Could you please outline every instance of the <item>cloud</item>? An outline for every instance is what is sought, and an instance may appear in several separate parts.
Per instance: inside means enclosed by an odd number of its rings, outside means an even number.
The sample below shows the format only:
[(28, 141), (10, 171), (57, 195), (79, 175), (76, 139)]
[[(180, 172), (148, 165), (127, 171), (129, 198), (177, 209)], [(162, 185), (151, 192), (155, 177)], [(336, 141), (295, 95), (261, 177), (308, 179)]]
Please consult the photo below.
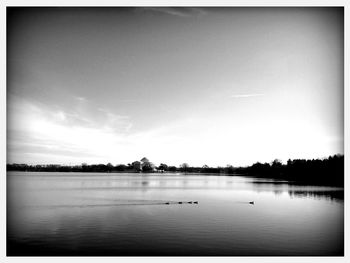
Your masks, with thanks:
[[(335, 139), (330, 140), (324, 132), (313, 123), (300, 118), (292, 122), (282, 114), (277, 118), (269, 116), (251, 121), (241, 122), (252, 118), (248, 113), (240, 119), (230, 118), (217, 118), (214, 122), (208, 118), (191, 117), (159, 124), (148, 130), (137, 130), (129, 131), (127, 125), (132, 125), (128, 117), (118, 115), (106, 108), (96, 108), (89, 104), (81, 108), (74, 114), (61, 109), (19, 99), (13, 100), (8, 104), (7, 149), (8, 163), (29, 163), (38, 164), (43, 163), (78, 164), (83, 162), (92, 163), (126, 163), (138, 160), (145, 156), (156, 164), (163, 162), (173, 166), (187, 161), (192, 165), (226, 165), (227, 163), (243, 165), (250, 164), (255, 160), (266, 161), (272, 160), (277, 156), (282, 159), (299, 157), (301, 149), (306, 159), (317, 154), (328, 155), (330, 147), (339, 147), (339, 142)], [(236, 98), (245, 98), (255, 96), (260, 96), (264, 94), (241, 94)], [(89, 116), (90, 110), (94, 110), (96, 116)], [(77, 120), (87, 118), (87, 122)], [(260, 127), (258, 133), (256, 127)]]
[(231, 95), (231, 98), (246, 98), (253, 97), (264, 96), (264, 94), (260, 93), (254, 93), (252, 94), (239, 94)]
[(207, 10), (206, 12), (203, 8), (198, 8), (180, 7), (146, 7), (136, 9), (145, 12), (156, 12), (174, 16), (183, 17), (187, 17), (204, 15), (207, 14)]
[[(76, 111), (60, 109), (37, 103), (16, 97), (11, 97), (9, 105), (7, 130), (8, 134), (8, 147), (9, 161), (17, 162), (17, 157), (26, 162), (29, 156), (32, 160), (35, 156), (46, 154), (47, 158), (41, 158), (36, 160), (37, 164), (45, 160), (53, 162), (60, 156), (59, 161), (66, 160), (73, 156), (83, 159), (88, 158), (102, 158), (102, 156), (112, 156), (118, 144), (124, 140), (132, 125), (128, 117), (115, 114), (105, 109), (103, 111), (94, 109), (88, 105), (84, 107), (77, 107)], [(52, 157), (48, 156), (49, 152)], [(94, 115), (90, 114), (94, 111)]]
[(84, 100), (84, 102), (88, 100), (84, 97), (76, 97), (75, 96), (76, 100), (83, 102)]
[(105, 108), (98, 107), (85, 98), (80, 97), (76, 97), (77, 103), (73, 104), (70, 108), (64, 107), (54, 106), (27, 101), (22, 101), (20, 104), (18, 100), (10, 104), (16, 106), (15, 111), (19, 111), (22, 113), (22, 117), (28, 116), (30, 112), (26, 111), (23, 105), (27, 105), (31, 109), (31, 113), (39, 114), (41, 119), (49, 120), (63, 126), (82, 128), (96, 128), (119, 133), (123, 133), (128, 132), (132, 125), (128, 116), (117, 114)]

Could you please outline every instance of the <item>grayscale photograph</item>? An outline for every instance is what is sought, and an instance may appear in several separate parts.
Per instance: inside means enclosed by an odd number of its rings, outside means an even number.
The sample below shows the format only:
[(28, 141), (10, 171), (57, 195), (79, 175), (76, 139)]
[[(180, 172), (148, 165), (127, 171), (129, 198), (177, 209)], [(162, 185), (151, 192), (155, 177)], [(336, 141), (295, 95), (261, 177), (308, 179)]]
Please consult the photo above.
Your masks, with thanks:
[(276, 256), (285, 257), (344, 257), (344, 6), (267, 7), (135, 6), (6, 6), (6, 257), (58, 256), (161, 257), (209, 256), (248, 257)]

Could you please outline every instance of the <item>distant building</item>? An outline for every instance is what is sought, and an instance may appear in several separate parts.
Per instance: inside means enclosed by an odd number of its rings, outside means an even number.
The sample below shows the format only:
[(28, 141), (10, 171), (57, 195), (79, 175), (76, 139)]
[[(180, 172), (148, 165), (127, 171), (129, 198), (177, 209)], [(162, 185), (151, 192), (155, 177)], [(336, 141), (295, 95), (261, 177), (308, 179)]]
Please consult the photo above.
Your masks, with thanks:
[(145, 157), (144, 157), (140, 160), (143, 164), (144, 162), (149, 163), (149, 160)]

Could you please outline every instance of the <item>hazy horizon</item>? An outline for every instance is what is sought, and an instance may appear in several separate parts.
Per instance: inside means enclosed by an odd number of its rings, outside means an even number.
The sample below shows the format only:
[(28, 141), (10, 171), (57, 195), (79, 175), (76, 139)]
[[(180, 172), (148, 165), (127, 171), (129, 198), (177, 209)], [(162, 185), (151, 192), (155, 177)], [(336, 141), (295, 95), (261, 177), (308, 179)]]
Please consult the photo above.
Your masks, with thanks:
[[(48, 165), (69, 166), (80, 166), (89, 165), (87, 166), (94, 165), (108, 165), (109, 163), (105, 162), (101, 162), (89, 163), (85, 162), (73, 164), (74, 163), (11, 163), (7, 162), (7, 164), (12, 165), (31, 165), (31, 166), (35, 165), (50, 166)], [(235, 168), (240, 168), (252, 166), (253, 164), (260, 163), (267, 163), (271, 165), (275, 161), (276, 161), (280, 162), (285, 165), (287, 164), (289, 160), (299, 160), (297, 159), (290, 159), (290, 158), (286, 160), (282, 160), (277, 158), (276, 159), (264, 162), (261, 162), (258, 160), (254, 162), (244, 165), (234, 165), (228, 164), (225, 166), (207, 166), (210, 168), (222, 168), (226, 167), (231, 166)], [(170, 164), (167, 162), (157, 162), (157, 160), (150, 160), (150, 163), (155, 165), (156, 166), (160, 166), (161, 164), (165, 164), (169, 166), (175, 166), (173, 167), (179, 168), (183, 165), (185, 164), (189, 165), (189, 167), (202, 167), (207, 164), (199, 165), (191, 165), (187, 162), (182, 163), (175, 165), (177, 164)], [(307, 159), (298, 159), (301, 160), (326, 160), (330, 158), (330, 157), (339, 156), (344, 156), (344, 154), (335, 154), (328, 156), (319, 158)], [(119, 162), (111, 163), (113, 166), (124, 165), (132, 165), (133, 162), (137, 161), (142, 162), (140, 157), (140, 159), (136, 159), (127, 163), (123, 163)], [(124, 173), (128, 171), (123, 171), (120, 173)], [(144, 159), (145, 158), (149, 159), (145, 155)]]
[(127, 164), (146, 156), (152, 162), (178, 166), (185, 162), (192, 166), (225, 166), (229, 164), (236, 166), (250, 165), (256, 162), (270, 162), (275, 159), (306, 159), (321, 158), (336, 154), (344, 154), (344, 117), (343, 8), (166, 8), (149, 7), (145, 8), (7, 8), (7, 163), (48, 164), (65, 164), (98, 163)]

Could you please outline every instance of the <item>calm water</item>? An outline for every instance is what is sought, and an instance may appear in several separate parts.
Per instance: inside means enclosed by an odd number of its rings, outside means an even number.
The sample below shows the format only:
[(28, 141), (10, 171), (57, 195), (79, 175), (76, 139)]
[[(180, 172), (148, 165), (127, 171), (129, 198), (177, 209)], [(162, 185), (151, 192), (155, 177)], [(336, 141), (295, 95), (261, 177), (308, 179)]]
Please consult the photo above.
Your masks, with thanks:
[[(297, 186), (278, 181), (245, 177), (161, 174), (122, 174), (40, 173), (8, 172), (7, 179), (7, 227), (8, 255), (191, 255), (244, 255), (248, 256), (277, 255), (283, 256), (288, 255), (304, 256), (309, 255), (343, 255), (344, 251), (344, 214), (343, 189), (317, 186)], [(198, 204), (176, 204), (180, 201), (198, 201)], [(248, 203), (254, 201), (254, 205)]]

